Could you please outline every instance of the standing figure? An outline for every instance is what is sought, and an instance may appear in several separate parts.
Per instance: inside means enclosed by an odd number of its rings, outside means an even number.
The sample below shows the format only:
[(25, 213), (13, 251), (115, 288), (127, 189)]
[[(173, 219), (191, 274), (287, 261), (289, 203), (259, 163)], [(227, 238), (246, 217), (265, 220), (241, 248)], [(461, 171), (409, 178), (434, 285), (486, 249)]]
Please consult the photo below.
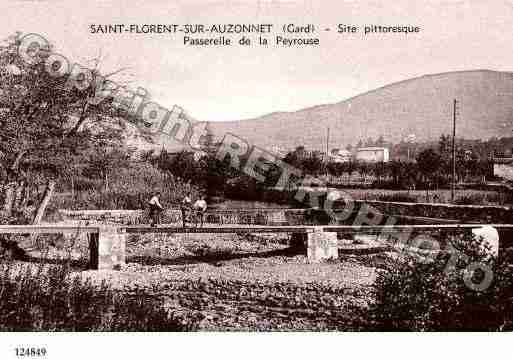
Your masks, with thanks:
[(186, 225), (186, 224), (191, 212), (192, 203), (191, 194), (192, 193), (188, 192), (181, 202), (181, 206), (180, 206), (182, 217), (183, 226), (185, 229)]
[(201, 227), (203, 226), (204, 218), (204, 214), (207, 208), (207, 204), (204, 198), (204, 196), (201, 196), (200, 199), (195, 202), (193, 207), (195, 214), (195, 221), (197, 226), (198, 220), (200, 221)]
[(150, 199), (149, 204), (150, 210), (151, 226), (154, 227), (158, 224), (160, 224), (160, 216), (163, 209), (162, 205), (161, 205), (159, 200), (160, 194), (160, 192), (156, 192), (152, 198)]

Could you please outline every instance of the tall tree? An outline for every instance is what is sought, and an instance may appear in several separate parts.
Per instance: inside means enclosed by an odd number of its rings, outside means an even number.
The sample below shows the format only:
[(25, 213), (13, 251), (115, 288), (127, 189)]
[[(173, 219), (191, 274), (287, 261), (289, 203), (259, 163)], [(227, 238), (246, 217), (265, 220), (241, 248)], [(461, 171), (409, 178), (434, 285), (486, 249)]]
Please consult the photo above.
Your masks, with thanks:
[[(47, 182), (45, 194), (40, 202), (35, 218), (36, 222), (42, 214), (51, 197), (56, 180), (73, 157), (93, 146), (97, 145), (98, 140), (111, 141), (120, 141), (120, 134), (112, 126), (105, 128), (94, 125), (108, 121), (117, 123), (123, 114), (112, 105), (112, 98), (93, 105), (89, 101), (95, 94), (95, 85), (82, 90), (69, 84), (69, 74), (58, 77), (52, 76), (45, 67), (44, 61), (49, 52), (39, 52), (41, 62), (25, 63), (17, 51), (20, 44), (21, 33), (8, 37), (0, 47), (0, 129), (0, 166), (4, 175), (2, 179), (1, 209), (4, 216), (11, 217), (18, 211), (24, 210), (15, 206), (28, 202), (16, 200), (16, 193), (31, 193), (19, 189), (28, 183), (28, 179), (36, 173), (44, 178)], [(98, 72), (93, 71), (93, 81), (106, 81)]]
[(429, 195), (428, 191), (430, 186), (436, 179), (439, 174), (439, 171), (441, 167), (441, 158), (439, 154), (432, 149), (428, 148), (417, 155), (416, 159), (419, 172), (422, 174), (426, 188), (426, 195)]
[(383, 135), (380, 135), (378, 139), (376, 140), (375, 145), (379, 147), (383, 147), (386, 143)]

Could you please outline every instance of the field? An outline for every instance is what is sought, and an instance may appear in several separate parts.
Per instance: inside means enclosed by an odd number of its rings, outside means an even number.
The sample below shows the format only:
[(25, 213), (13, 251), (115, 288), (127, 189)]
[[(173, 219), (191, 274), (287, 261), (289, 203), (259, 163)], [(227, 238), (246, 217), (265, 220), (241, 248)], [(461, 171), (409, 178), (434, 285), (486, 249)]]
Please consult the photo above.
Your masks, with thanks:
[[(413, 199), (417, 202), (438, 203), (450, 203), (451, 199), (451, 191), (443, 189), (435, 190), (430, 190), (426, 196), (426, 190), (416, 190), (404, 191), (375, 189), (343, 189), (343, 191), (349, 193), (353, 199), (360, 200), (379, 200), (392, 201), (396, 198), (400, 197)], [(505, 194), (495, 191), (491, 191), (468, 189), (459, 189), (455, 191), (455, 197), (456, 203), (465, 204), (490, 205), (501, 205), (508, 204), (509, 199)]]
[(254, 201), (236, 200), (226, 199), (228, 200), (219, 199), (219, 201), (210, 206), (210, 208), (222, 210), (229, 209), (247, 209), (270, 208), (289, 208), (292, 207), (287, 205), (281, 204), (277, 204), (266, 202)]

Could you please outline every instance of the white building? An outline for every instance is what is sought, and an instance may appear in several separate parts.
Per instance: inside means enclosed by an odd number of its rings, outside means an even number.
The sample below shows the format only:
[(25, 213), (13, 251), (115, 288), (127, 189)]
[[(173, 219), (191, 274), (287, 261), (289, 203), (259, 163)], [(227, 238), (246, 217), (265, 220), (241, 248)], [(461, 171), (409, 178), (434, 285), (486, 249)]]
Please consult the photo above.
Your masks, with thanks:
[(284, 158), (290, 151), (283, 147), (276, 145), (275, 145), (265, 149), (267, 150), (272, 154), (280, 158)]
[(207, 152), (203, 151), (194, 151), (193, 155), (194, 161), (198, 161), (203, 158), (208, 156)]
[(493, 160), (493, 175), (501, 178), (508, 181), (513, 181), (513, 157), (504, 158), (498, 157), (494, 157)]
[(351, 161), (353, 156), (351, 152), (344, 149), (333, 149), (331, 152), (330, 157), (330, 161), (336, 163), (342, 163), (349, 162)]
[(356, 156), (356, 160), (366, 162), (388, 162), (390, 159), (390, 157), (388, 148), (382, 147), (363, 147), (357, 149)]

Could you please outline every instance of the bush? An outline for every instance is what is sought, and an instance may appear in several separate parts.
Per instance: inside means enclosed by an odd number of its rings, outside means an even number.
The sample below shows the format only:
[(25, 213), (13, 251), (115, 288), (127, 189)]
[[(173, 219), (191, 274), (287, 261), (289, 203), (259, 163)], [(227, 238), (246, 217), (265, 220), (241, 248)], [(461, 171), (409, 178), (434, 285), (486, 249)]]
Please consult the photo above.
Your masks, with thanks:
[[(403, 260), (396, 262), (380, 272), (374, 285), (376, 300), (370, 309), (371, 316), (378, 330), (444, 331), (451, 330), (479, 330), (492, 331), (513, 329), (513, 288), (511, 277), (513, 273), (508, 256), (504, 256), (497, 262), (485, 255), (479, 248), (480, 243), (471, 235), (463, 235), (453, 242), (455, 248), (457, 248), (469, 258), (459, 258), (451, 269), (447, 265), (450, 255), (446, 253), (440, 255), (433, 261), (428, 263), (414, 259), (412, 255), (406, 255)], [(465, 268), (471, 263), (476, 261), (487, 263), (493, 270), (494, 278), (491, 286), (481, 291), (471, 290), (462, 279), (470, 274)], [(479, 282), (479, 278), (480, 272), (476, 271), (473, 278)]]
[(383, 194), (379, 195), (378, 198), (379, 201), (392, 202), (407, 202), (416, 203), (418, 198), (414, 196), (407, 193), (403, 193), (397, 192), (399, 193)]
[(108, 188), (92, 189), (79, 192), (74, 200), (70, 197), (57, 197), (52, 205), (52, 209), (60, 208), (75, 209), (127, 209), (127, 210), (144, 208), (155, 191), (161, 191), (161, 203), (168, 206), (172, 204), (178, 204), (188, 191), (193, 192), (193, 197), (198, 197), (198, 189), (195, 187), (171, 175), (164, 173), (154, 166), (148, 163), (136, 162), (131, 164), (129, 168), (120, 168), (110, 176)]
[[(0, 233), (0, 261), (5, 260), (14, 260), (12, 259), (25, 260), (27, 257), (27, 255), (23, 249), (19, 247), (18, 241), (20, 238), (20, 236), (7, 235), (3, 234), (2, 236)], [(26, 218), (25, 218), (17, 213), (17, 215), (7, 216), (0, 212), (0, 225), (27, 224)]]
[(463, 195), (456, 198), (455, 204), (466, 205), (505, 205), (513, 203), (513, 193), (509, 192), (494, 192), (490, 193), (476, 193)]
[(112, 291), (105, 282), (95, 286), (90, 280), (82, 280), (78, 275), (70, 279), (70, 272), (67, 266), (53, 267), (43, 272), (42, 268), (34, 270), (27, 266), (16, 271), (11, 265), (2, 264), (0, 278), (0, 330), (5, 331), (165, 331), (180, 331), (188, 328), (174, 317), (169, 315), (162, 302), (150, 298), (142, 291)]
[(467, 194), (459, 196), (455, 199), (455, 204), (464, 205), (483, 205), (494, 204), (498, 203), (498, 204), (502, 203), (501, 196), (497, 193), (474, 193), (472, 194)]

